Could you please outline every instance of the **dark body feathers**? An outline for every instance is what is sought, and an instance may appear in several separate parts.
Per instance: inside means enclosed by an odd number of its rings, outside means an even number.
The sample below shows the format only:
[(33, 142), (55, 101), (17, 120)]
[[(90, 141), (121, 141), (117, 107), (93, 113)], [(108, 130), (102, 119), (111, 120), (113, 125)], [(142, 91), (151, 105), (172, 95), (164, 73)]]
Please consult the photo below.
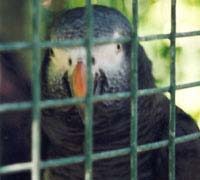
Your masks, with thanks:
[[(45, 159), (64, 157), (83, 154), (84, 132), (84, 125), (82, 117), (79, 112), (77, 107), (74, 106), (67, 109), (63, 108), (47, 109), (43, 111), (42, 125), (44, 133), (47, 139), (43, 142)], [(94, 111), (93, 118), (94, 124), (93, 128), (94, 134), (94, 152), (117, 149), (129, 146), (130, 118), (130, 103), (129, 99), (123, 99), (119, 100), (99, 102), (94, 104)], [(139, 119), (138, 130), (138, 143), (141, 144), (163, 140), (168, 138), (169, 104), (169, 100), (161, 94), (139, 97), (138, 108)], [(176, 180), (199, 180), (200, 174), (200, 140), (190, 142), (176, 145)], [(101, 6), (94, 6), (94, 35), (96, 38), (103, 37), (109, 37), (116, 31), (122, 36), (130, 36), (131, 30), (129, 23), (120, 13), (112, 9)], [(168, 180), (168, 155), (167, 148), (163, 148), (158, 150), (138, 154), (138, 180)], [(53, 25), (51, 39), (70, 39), (83, 38), (86, 30), (84, 18), (84, 8), (79, 8), (61, 13)], [(94, 163), (94, 180), (126, 180), (130, 179), (129, 160), (129, 156), (124, 156), (111, 159), (96, 161)], [(125, 92), (130, 91), (130, 44), (127, 43), (122, 46), (126, 52), (126, 58), (121, 70), (117, 75), (105, 74), (107, 83), (103, 85), (103, 93)], [(45, 171), (44, 175), (45, 179), (54, 180), (80, 180), (84, 179), (84, 168), (83, 163), (63, 167), (53, 168)], [(142, 47), (139, 45), (139, 55), (138, 59), (139, 65), (138, 80), (140, 89), (155, 87), (152, 73), (151, 64)], [(177, 117), (176, 135), (179, 136), (199, 131), (192, 119), (185, 113), (177, 107), (176, 119)], [(43, 85), (43, 98), (56, 98), (56, 94), (53, 94), (47, 85), (47, 71), (49, 60), (47, 56), (43, 64), (43, 75), (42, 79)], [(64, 86), (65, 82), (59, 85)], [(99, 91), (93, 93), (97, 95)], [(55, 92), (59, 93), (59, 89)], [(62, 94), (62, 87), (60, 93)]]
[[(8, 112), (0, 113), (0, 165), (9, 165), (15, 163), (30, 161), (30, 132), (31, 128), (30, 113), (29, 111), (18, 111), (12, 112)], [(0, 104), (18, 102), (30, 100), (30, 85), (24, 76), (19, 65), (16, 62), (15, 56), (10, 53), (1, 53), (0, 56)], [(0, 177), (1, 180), (27, 180), (31, 176), (26, 172), (21, 172), (19, 173), (6, 174), (1, 176)]]

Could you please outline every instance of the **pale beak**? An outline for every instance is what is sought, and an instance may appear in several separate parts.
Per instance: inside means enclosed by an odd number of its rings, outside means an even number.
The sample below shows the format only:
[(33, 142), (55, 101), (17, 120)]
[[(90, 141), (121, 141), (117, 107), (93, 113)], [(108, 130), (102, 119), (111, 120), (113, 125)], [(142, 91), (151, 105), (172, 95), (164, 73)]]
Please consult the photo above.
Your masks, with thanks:
[(87, 92), (87, 78), (86, 67), (83, 62), (78, 62), (72, 74), (71, 81), (71, 88), (73, 95), (73, 96), (78, 97), (85, 97)]

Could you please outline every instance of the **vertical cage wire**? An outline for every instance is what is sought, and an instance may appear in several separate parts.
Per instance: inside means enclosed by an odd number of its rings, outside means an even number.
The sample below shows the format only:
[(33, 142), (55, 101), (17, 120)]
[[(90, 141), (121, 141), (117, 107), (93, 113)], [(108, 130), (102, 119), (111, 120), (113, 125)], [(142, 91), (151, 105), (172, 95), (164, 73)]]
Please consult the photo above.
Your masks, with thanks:
[(169, 129), (169, 172), (169, 180), (175, 180), (175, 171), (176, 173), (175, 166), (175, 145), (176, 127), (176, 109), (175, 102), (176, 84), (176, 71), (175, 67), (176, 57), (176, 0), (171, 0), (171, 27), (170, 46), (170, 55), (171, 59), (170, 66), (170, 98), (171, 96), (170, 105), (170, 110)]
[[(40, 132), (41, 111), (40, 96), (41, 95), (40, 88), (40, 76), (41, 54), (41, 48), (42, 47), (40, 40), (40, 19), (41, 15), (40, 8), (40, 0), (32, 0), (33, 10), (32, 16), (33, 36), (32, 43), (20, 42), (14, 42), (6, 44), (2, 43), (0, 45), (0, 50), (12, 50), (24, 48), (32, 48), (33, 55), (32, 82), (32, 93), (33, 97), (31, 103), (24, 102), (20, 103), (9, 103), (0, 105), (0, 111), (5, 112), (15, 110), (22, 110), (32, 108), (32, 161), (27, 163), (19, 163), (0, 167), (0, 173), (2, 174), (15, 172), (19, 172), (30, 169), (32, 174), (32, 180), (40, 180), (40, 171), (41, 167), (40, 150), (41, 135)], [(91, 50), (93, 43), (93, 17), (91, 0), (86, 0), (86, 21), (87, 29), (85, 43), (87, 54), (87, 72), (88, 76), (87, 81), (87, 94), (84, 103), (86, 104), (85, 109), (85, 140), (84, 144), (85, 156), (77, 157), (69, 157), (69, 162), (64, 158), (62, 164), (60, 161), (60, 165), (71, 164), (77, 162), (83, 162), (85, 159), (85, 180), (92, 180), (92, 170), (93, 160), (96, 160), (107, 153), (111, 154), (105, 158), (112, 157), (112, 154), (117, 153), (117, 150), (93, 154), (93, 124), (92, 120), (93, 110), (93, 92), (91, 68), (91, 61), (92, 57)], [(175, 180), (175, 144), (186, 141), (188, 137), (191, 140), (199, 138), (199, 133), (191, 135), (186, 135), (187, 137), (179, 137), (175, 142), (176, 126), (176, 108), (175, 103), (176, 81), (175, 76), (176, 68), (175, 70), (176, 50), (176, 37), (192, 36), (196, 36), (200, 34), (200, 31), (195, 32), (181, 33), (176, 34), (176, 0), (171, 0), (171, 31), (170, 35), (158, 35), (157, 39), (170, 39), (170, 54), (171, 58), (170, 75), (170, 93), (171, 97), (170, 104), (169, 135), (169, 180)], [(137, 61), (138, 57), (138, 0), (133, 0), (132, 4), (133, 18), (133, 29), (131, 41), (132, 46), (131, 61), (132, 59), (131, 68), (131, 119), (130, 142), (130, 158), (131, 180), (137, 180), (137, 153), (138, 149), (137, 144), (137, 139), (138, 123), (137, 125), (138, 115), (137, 111), (138, 105), (138, 71), (137, 67), (138, 63)], [(59, 166), (57, 165), (58, 160), (50, 160), (49, 162), (43, 162), (52, 165), (47, 167)], [(125, 149), (125, 154), (129, 154), (129, 150)], [(190, 87), (196, 86), (191, 83), (188, 87)], [(141, 145), (148, 148), (148, 144)], [(163, 146), (153, 144), (156, 146), (162, 147)], [(184, 87), (187, 88), (187, 83)], [(148, 36), (147, 39), (152, 37)], [(152, 38), (156, 40), (156, 37)], [(116, 95), (116, 97), (121, 98)]]
[(91, 68), (92, 56), (91, 51), (93, 43), (93, 8), (91, 4), (91, 0), (86, 0), (86, 14), (85, 19), (86, 17), (86, 23), (87, 29), (85, 43), (87, 55), (87, 93), (86, 97), (85, 117), (85, 136), (84, 140), (85, 140), (84, 144), (85, 156), (85, 180), (92, 180), (93, 168), (92, 166), (93, 164), (92, 160), (93, 146), (93, 100), (92, 102), (93, 94), (93, 88), (92, 81), (93, 81)]
[(138, 98), (137, 94), (138, 86), (138, 41), (138, 0), (133, 0), (132, 6), (133, 24), (133, 28), (131, 44), (131, 91), (131, 113), (130, 140), (130, 145), (131, 149), (130, 154), (130, 160), (131, 180), (137, 180), (137, 141), (138, 121), (138, 112), (137, 114), (138, 106)]
[(32, 40), (33, 44), (32, 51), (33, 55), (32, 64), (33, 64), (32, 71), (32, 108), (32, 148), (31, 146), (32, 154), (32, 167), (31, 171), (32, 175), (32, 180), (40, 180), (40, 141), (41, 143), (40, 126), (41, 117), (40, 100), (41, 93), (40, 86), (40, 71), (41, 55), (40, 50), (41, 52), (40, 45), (40, 0), (33, 0), (32, 3), (33, 7), (32, 8), (32, 18), (33, 38)]

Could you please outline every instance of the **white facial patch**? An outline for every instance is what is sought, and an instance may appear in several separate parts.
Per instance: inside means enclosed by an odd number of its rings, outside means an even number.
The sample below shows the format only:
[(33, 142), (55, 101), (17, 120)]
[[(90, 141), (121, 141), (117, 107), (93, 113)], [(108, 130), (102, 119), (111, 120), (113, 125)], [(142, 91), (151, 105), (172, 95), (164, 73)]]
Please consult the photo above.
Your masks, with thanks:
[[(112, 44), (98, 45), (93, 47), (93, 55), (95, 58), (97, 63), (96, 68), (101, 69), (102, 69), (106, 72), (113, 71), (117, 70), (116, 71), (121, 68), (121, 63), (123, 62), (124, 56), (124, 51), (122, 45), (119, 43), (110, 43)], [(114, 39), (118, 39), (120, 36), (119, 32), (117, 31), (116, 30), (113, 34), (112, 38)]]
[(87, 59), (86, 55), (86, 51), (85, 47), (81, 46), (79, 47), (75, 47), (66, 49), (66, 50), (70, 55), (70, 57), (72, 61), (71, 67), (68, 70), (68, 74), (70, 75), (72, 74), (74, 69), (76, 65), (79, 61), (85, 64), (86, 64), (86, 59)]
[[(121, 68), (121, 64), (123, 60), (124, 54), (121, 44), (111, 43), (113, 44), (97, 45), (92, 48), (92, 57), (93, 57), (95, 62), (94, 63), (92, 66), (92, 70), (93, 74), (94, 74), (100, 70), (98, 69), (102, 69), (106, 72), (107, 71), (111, 71), (116, 70)], [(86, 48), (82, 46), (80, 47), (76, 47), (67, 49), (68, 54), (69, 53), (72, 60), (73, 68), (70, 68), (68, 73), (71, 74), (74, 68), (74, 67), (77, 63), (77, 62), (81, 60), (85, 65), (87, 60)]]
[[(65, 75), (63, 74), (67, 71), (69, 75), (71, 75), (75, 67), (78, 62), (78, 61), (82, 61), (85, 65), (86, 61), (86, 51), (84, 47), (75, 47), (71, 48), (66, 48), (68, 49), (60, 48), (54, 48), (52, 49), (53, 53), (51, 54), (54, 54), (50, 57), (51, 59), (49, 66), (49, 70), (52, 72), (50, 74), (54, 76), (57, 75)], [(69, 62), (69, 58), (71, 62), (70, 64)]]
[[(96, 61), (95, 68), (99, 69), (103, 69), (106, 73), (106, 71), (111, 71), (116, 70), (121, 68), (121, 64), (123, 61), (124, 57), (124, 53), (122, 47), (122, 45), (114, 43), (112, 44), (107, 44), (98, 46), (94, 46), (93, 49), (93, 55)], [(117, 49), (120, 48), (122, 49)]]
[(53, 52), (51, 56), (50, 55), (50, 60), (48, 70), (48, 82), (50, 83), (60, 79), (60, 77), (64, 77), (63, 76), (68, 68), (69, 69), (68, 59), (70, 58), (69, 53), (67, 53), (64, 49), (54, 48), (52, 50)]
[[(54, 79), (61, 79), (67, 71), (68, 76), (71, 76), (73, 72), (75, 67), (79, 61), (86, 65), (87, 57), (86, 51), (85, 47), (81, 46), (80, 47), (64, 48), (53, 48), (52, 50), (53, 52), (51, 56), (51, 60), (49, 64), (48, 75), (49, 82), (50, 82)], [(114, 72), (119, 70), (124, 59), (124, 53), (123, 48), (121, 44), (113, 43), (112, 44), (98, 45), (94, 46), (92, 49), (92, 57), (94, 58), (94, 62), (92, 66), (92, 74), (99, 73), (100, 68), (101, 69), (105, 72)]]
[(63, 49), (53, 48), (52, 51), (53, 51), (53, 55), (49, 58), (51, 58), (51, 63), (53, 67), (54, 70), (62, 72), (66, 70), (68, 68), (68, 64), (67, 62), (70, 56), (68, 52), (67, 52)]

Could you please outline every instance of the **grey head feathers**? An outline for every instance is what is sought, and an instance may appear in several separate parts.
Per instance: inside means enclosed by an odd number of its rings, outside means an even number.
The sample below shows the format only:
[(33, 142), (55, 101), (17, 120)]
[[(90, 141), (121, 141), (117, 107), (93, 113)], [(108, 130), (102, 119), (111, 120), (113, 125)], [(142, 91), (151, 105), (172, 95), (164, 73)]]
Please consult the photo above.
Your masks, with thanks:
[[(98, 38), (101, 37), (112, 37), (115, 32), (118, 32), (120, 36), (130, 36), (131, 31), (130, 26), (128, 21), (122, 14), (115, 10), (111, 8), (108, 8), (104, 6), (94, 6), (93, 13), (95, 14), (93, 15), (94, 21), (94, 37)], [(85, 18), (85, 14), (86, 12), (85, 8), (76, 8), (76, 9), (65, 11), (59, 14), (55, 21), (54, 25), (51, 32), (51, 38), (56, 39), (73, 39), (84, 38), (87, 30)]]

